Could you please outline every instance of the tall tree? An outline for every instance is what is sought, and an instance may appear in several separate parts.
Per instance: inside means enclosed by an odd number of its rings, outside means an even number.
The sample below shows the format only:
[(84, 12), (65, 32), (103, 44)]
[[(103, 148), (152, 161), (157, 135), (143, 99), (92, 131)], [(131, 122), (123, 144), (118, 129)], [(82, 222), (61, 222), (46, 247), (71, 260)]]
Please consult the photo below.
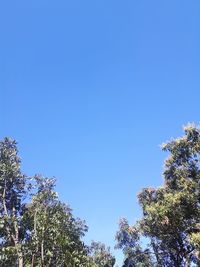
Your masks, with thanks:
[(92, 259), (90, 247), (86, 246), (82, 239), (88, 229), (84, 221), (74, 217), (72, 211), (69, 206), (59, 200), (58, 196), (55, 190), (55, 178), (45, 178), (38, 175), (29, 178), (22, 173), (20, 167), (21, 162), (18, 156), (17, 143), (9, 138), (5, 138), (0, 144), (0, 266), (7, 267), (51, 267), (55, 266), (62, 267), (112, 267), (111, 263), (113, 259), (106, 249), (104, 249), (105, 255), (106, 265), (96, 265), (96, 258)]
[(87, 230), (87, 227), (84, 221), (76, 218), (72, 215), (72, 210), (65, 204), (59, 201), (57, 194), (54, 190), (55, 183), (55, 179), (44, 178), (40, 176), (35, 176), (35, 180), (37, 181), (37, 192), (33, 195), (32, 200), (28, 205), (27, 214), (30, 224), (29, 228), (30, 232), (30, 237), (28, 245), (30, 254), (26, 261), (30, 263), (34, 266), (48, 267), (53, 266), (65, 266), (72, 267), (85, 266), (87, 262), (87, 248), (81, 240)]
[[(21, 214), (24, 206), (23, 202), (26, 196), (25, 190), (26, 188), (27, 177), (21, 173), (20, 166), (21, 162), (17, 154), (18, 153), (15, 141), (8, 138), (5, 138), (0, 144), (0, 253), (0, 261), (2, 262), (3, 266), (15, 266), (18, 264), (19, 267), (23, 267), (23, 256), (22, 247), (23, 233), (24, 231), (22, 222), (22, 218)], [(13, 259), (16, 264), (12, 265)]]
[(195, 265), (200, 266), (199, 250), (200, 230), (200, 143), (200, 129), (194, 125), (191, 124), (184, 128), (185, 133), (183, 137), (170, 141), (161, 147), (170, 154), (165, 162), (164, 179), (164, 184), (159, 188), (144, 188), (138, 197), (143, 211), (143, 218), (137, 223), (140, 235), (148, 238), (151, 250), (156, 266), (173, 266), (177, 267)]

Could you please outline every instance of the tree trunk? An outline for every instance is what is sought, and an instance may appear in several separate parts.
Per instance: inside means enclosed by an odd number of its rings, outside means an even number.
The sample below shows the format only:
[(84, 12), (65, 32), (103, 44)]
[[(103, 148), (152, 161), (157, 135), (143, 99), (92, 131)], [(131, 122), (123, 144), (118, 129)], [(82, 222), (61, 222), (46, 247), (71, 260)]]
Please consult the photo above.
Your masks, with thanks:
[(200, 250), (199, 250), (197, 255), (198, 259), (197, 266), (200, 267)]
[(18, 267), (23, 267), (23, 255), (21, 251), (19, 252), (18, 253)]
[(32, 255), (32, 260), (31, 267), (34, 267), (35, 254)]
[(41, 267), (44, 267), (44, 244), (42, 239), (41, 246)]

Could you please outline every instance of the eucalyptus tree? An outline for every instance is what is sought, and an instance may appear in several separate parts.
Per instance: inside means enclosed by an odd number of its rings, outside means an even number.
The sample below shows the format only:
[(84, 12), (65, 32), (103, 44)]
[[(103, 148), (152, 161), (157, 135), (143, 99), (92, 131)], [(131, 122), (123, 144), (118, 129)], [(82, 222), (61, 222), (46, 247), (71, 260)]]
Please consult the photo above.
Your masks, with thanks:
[(154, 259), (156, 266), (173, 266), (177, 267), (184, 266), (200, 266), (200, 129), (194, 125), (190, 124), (184, 128), (184, 136), (170, 141), (162, 145), (163, 150), (168, 152), (169, 156), (165, 162), (164, 177), (164, 184), (158, 188), (144, 188), (138, 196), (139, 202), (142, 208), (143, 216), (137, 223), (137, 228), (141, 236), (146, 237), (149, 242), (150, 251)]
[[(91, 255), (91, 250), (94, 251), (94, 246), (90, 249), (83, 241), (82, 239), (88, 229), (84, 221), (74, 216), (70, 207), (66, 204), (60, 201), (58, 195), (55, 190), (55, 178), (45, 178), (39, 175), (32, 177), (28, 177), (21, 172), (21, 161), (18, 155), (17, 144), (15, 140), (5, 138), (0, 144), (0, 266), (7, 267), (52, 267), (56, 266), (61, 267), (102, 267), (102, 265), (96, 265), (96, 251), (94, 254), (94, 259)], [(104, 258), (107, 265), (103, 267), (110, 267), (113, 259), (106, 249), (104, 249), (105, 255), (100, 254), (103, 260)]]
[(115, 257), (111, 254), (110, 249), (111, 248), (104, 246), (106, 245), (100, 242), (95, 242), (94, 240), (91, 244), (90, 248), (90, 252), (91, 262), (93, 267), (113, 267), (115, 263)]
[(140, 230), (137, 225), (133, 226), (130, 226), (127, 220), (127, 219), (124, 218), (120, 220), (119, 225), (119, 229), (117, 232), (116, 237), (117, 245), (114, 247), (117, 249), (122, 249), (123, 252), (125, 257), (123, 267), (149, 267), (153, 266), (153, 264), (150, 250), (148, 248), (144, 249), (142, 247), (140, 243)]
[(33, 266), (49, 267), (52, 266), (64, 266), (71, 267), (86, 266), (88, 259), (87, 252), (88, 254), (88, 249), (81, 239), (87, 230), (85, 222), (73, 216), (72, 211), (66, 204), (59, 201), (58, 196), (54, 189), (55, 183), (55, 179), (44, 178), (41, 176), (34, 176), (37, 183), (37, 188), (36, 192), (33, 196), (31, 201), (28, 205), (28, 211), (27, 216), (29, 216), (31, 224), (29, 228), (30, 233), (30, 237), (28, 246), (29, 250), (29, 257), (27, 257), (27, 262)]
[(20, 165), (21, 161), (17, 154), (18, 152), (17, 147), (15, 141), (8, 138), (6, 138), (0, 142), (0, 260), (1, 266), (16, 266), (23, 267), (23, 242), (25, 235), (26, 229), (24, 229), (22, 212), (24, 207), (24, 201), (26, 197), (26, 193), (27, 177), (21, 173)]

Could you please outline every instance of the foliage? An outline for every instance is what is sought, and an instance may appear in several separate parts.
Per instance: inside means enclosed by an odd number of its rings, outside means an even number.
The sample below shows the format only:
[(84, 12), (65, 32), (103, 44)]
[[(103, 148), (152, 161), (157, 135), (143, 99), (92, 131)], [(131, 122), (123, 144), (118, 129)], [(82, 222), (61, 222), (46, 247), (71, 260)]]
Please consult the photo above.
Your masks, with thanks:
[(91, 265), (94, 267), (113, 267), (115, 263), (115, 259), (112, 255), (110, 251), (110, 248), (106, 248), (105, 245), (99, 242), (95, 242), (93, 241), (90, 247), (90, 253), (91, 259), (93, 264)]
[(125, 257), (125, 259), (123, 267), (145, 267), (152, 266), (151, 256), (150, 252), (148, 248), (144, 250), (142, 248), (140, 244), (140, 233), (138, 227), (139, 226), (130, 226), (127, 220), (123, 218), (123, 219), (120, 220), (119, 226), (119, 230), (116, 235), (116, 237), (117, 243), (116, 248), (121, 249), (123, 250)]
[(29, 240), (29, 248), (31, 247), (29, 254), (29, 258), (27, 258), (27, 262), (34, 264), (34, 266), (80, 266), (86, 262), (87, 258), (87, 251), (86, 247), (80, 239), (88, 229), (84, 222), (73, 217), (71, 209), (65, 204), (60, 202), (57, 195), (54, 190), (55, 180), (36, 176), (35, 179), (37, 182), (37, 192), (33, 195), (31, 203), (28, 205), (26, 214), (29, 218), (31, 223), (29, 227), (29, 230), (31, 234)]
[(15, 141), (6, 137), (0, 144), (0, 266), (9, 267), (24, 267), (51, 267), (55, 266), (62, 267), (110, 267), (113, 258), (106, 249), (102, 252), (106, 252), (105, 257), (105, 265), (96, 262), (96, 258), (98, 249), (92, 245), (91, 249), (94, 253), (92, 258), (89, 248), (82, 242), (82, 238), (87, 231), (87, 227), (84, 221), (74, 217), (69, 206), (59, 200), (57, 193), (55, 191), (55, 178), (47, 178), (37, 175), (33, 177), (28, 177), (22, 174), (20, 167), (21, 162), (18, 156), (17, 145)]
[[(190, 266), (191, 264), (200, 266), (199, 252), (200, 248), (200, 167), (200, 131), (197, 126), (191, 124), (184, 128), (185, 134), (183, 137), (173, 140), (162, 146), (163, 150), (169, 152), (169, 156), (165, 162), (164, 179), (164, 185), (159, 188), (146, 188), (139, 194), (138, 199), (143, 211), (143, 218), (137, 222), (137, 229), (138, 235), (136, 236), (134, 232), (124, 238), (125, 240), (133, 238), (137, 242), (127, 245), (131, 250), (135, 250), (138, 245), (138, 239), (143, 236), (149, 239), (149, 250), (154, 259), (150, 266)], [(118, 232), (117, 239), (120, 245), (119, 234)], [(138, 263), (137, 258), (133, 262)], [(119, 233), (122, 235), (122, 228)]]
[(23, 225), (23, 221), (22, 212), (24, 205), (23, 201), (26, 196), (25, 192), (26, 188), (27, 177), (22, 174), (20, 170), (20, 160), (17, 154), (16, 142), (7, 138), (2, 142), (0, 142), (0, 226), (0, 253), (1, 266), (11, 266), (11, 263), (16, 261), (17, 258), (19, 262), (19, 266), (22, 266), (22, 241), (25, 235), (25, 231)]

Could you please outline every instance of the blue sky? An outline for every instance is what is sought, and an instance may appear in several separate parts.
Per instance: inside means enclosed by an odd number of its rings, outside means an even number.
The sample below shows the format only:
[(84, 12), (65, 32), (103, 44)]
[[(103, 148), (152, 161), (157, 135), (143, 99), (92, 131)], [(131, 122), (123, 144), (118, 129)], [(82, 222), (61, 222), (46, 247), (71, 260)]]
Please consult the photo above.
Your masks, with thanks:
[[(71, 1), (65, 0), (55, 1), (48, 0), (18, 1), (1, 1), (0, 6), (1, 39), (0, 46), (0, 88), (1, 112), (0, 137), (11, 136), (19, 142), (20, 154), (23, 160), (23, 170), (28, 174), (42, 173), (47, 176), (56, 176), (58, 180), (57, 189), (62, 200), (70, 204), (76, 215), (86, 220), (90, 228), (86, 238), (87, 243), (92, 239), (104, 242), (113, 248), (118, 219), (126, 216), (132, 223), (141, 215), (136, 196), (142, 187), (161, 185), (163, 161), (167, 155), (158, 148), (162, 142), (182, 134), (182, 126), (188, 122), (199, 122), (200, 74), (200, 2), (196, 0), (191, 1), (129, 0), (125, 1), (113, 0), (81, 0)], [(119, 263), (123, 260), (120, 252), (114, 251)]]

